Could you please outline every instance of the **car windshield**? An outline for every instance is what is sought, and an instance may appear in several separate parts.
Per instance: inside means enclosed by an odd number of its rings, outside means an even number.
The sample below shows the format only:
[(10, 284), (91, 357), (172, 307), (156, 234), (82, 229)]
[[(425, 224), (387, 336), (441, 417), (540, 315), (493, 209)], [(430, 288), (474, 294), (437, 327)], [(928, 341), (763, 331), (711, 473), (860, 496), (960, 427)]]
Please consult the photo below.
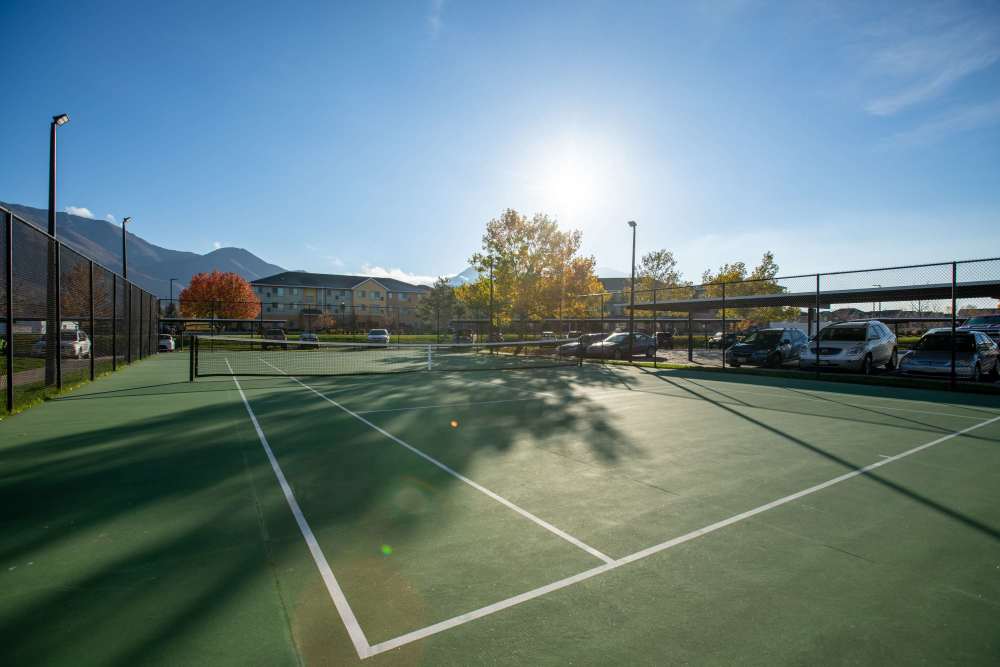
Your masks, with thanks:
[(374, 329), (370, 330), (368, 335), (373, 336), (384, 336), (388, 335), (388, 331), (384, 329)]
[(781, 336), (781, 331), (758, 331), (751, 334), (745, 338), (743, 342), (755, 346), (764, 346), (777, 344)]
[[(938, 352), (951, 350), (951, 335), (947, 333), (943, 334), (933, 334), (925, 335), (917, 344), (915, 349), (925, 352)], [(968, 335), (956, 334), (956, 351), (961, 352), (973, 352), (975, 349), (975, 340), (973, 336)]]
[(606, 339), (606, 342), (618, 343), (627, 341), (628, 337), (627, 333), (618, 333), (610, 336)]
[(850, 342), (865, 341), (867, 328), (863, 326), (841, 327), (828, 327), (822, 330), (819, 335), (819, 339), (825, 341), (846, 341)]
[(989, 316), (977, 316), (972, 318), (965, 322), (965, 326), (977, 326), (993, 324), (1000, 324), (1000, 315), (991, 315)]
[(599, 341), (605, 338), (605, 334), (588, 334), (580, 337), (580, 342), (587, 343), (591, 343)]

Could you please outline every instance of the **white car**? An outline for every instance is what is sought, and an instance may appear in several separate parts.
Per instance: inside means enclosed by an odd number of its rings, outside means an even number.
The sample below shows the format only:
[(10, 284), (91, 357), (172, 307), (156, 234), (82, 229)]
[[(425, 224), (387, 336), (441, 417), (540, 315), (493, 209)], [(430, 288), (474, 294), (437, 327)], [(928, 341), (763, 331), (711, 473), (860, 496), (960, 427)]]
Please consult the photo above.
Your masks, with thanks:
[(173, 336), (166, 334), (159, 335), (158, 348), (160, 352), (171, 352), (175, 351), (175, 342)]
[(818, 348), (819, 356), (817, 361), (817, 337), (811, 338), (805, 349), (800, 352), (799, 367), (805, 369), (824, 368), (840, 368), (870, 374), (875, 367), (884, 366), (888, 371), (895, 368), (897, 356), (897, 341), (892, 331), (882, 323), (876, 320), (842, 322), (829, 325), (818, 333)]
[[(89, 357), (91, 352), (91, 342), (86, 333), (78, 330), (62, 330), (60, 337), (60, 342), (61, 356), (64, 358), (73, 358), (80, 359)], [(32, 347), (31, 352), (31, 356), (44, 358), (46, 356), (47, 340), (43, 335)]]
[(387, 329), (371, 329), (367, 335), (367, 342), (373, 344), (388, 345), (390, 341), (390, 335)]

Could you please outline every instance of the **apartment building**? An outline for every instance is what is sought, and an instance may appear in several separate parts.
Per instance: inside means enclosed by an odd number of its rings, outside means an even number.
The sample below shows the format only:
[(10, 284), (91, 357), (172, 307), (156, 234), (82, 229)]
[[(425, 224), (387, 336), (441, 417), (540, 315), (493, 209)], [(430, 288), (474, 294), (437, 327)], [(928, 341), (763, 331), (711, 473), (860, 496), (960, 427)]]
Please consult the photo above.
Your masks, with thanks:
[(415, 327), (417, 323), (417, 305), (431, 289), (426, 286), (412, 284), (389, 278), (289, 271), (252, 281), (253, 290), (261, 302), (265, 317), (269, 316), (286, 320), (289, 329), (335, 329), (384, 327), (397, 330)]

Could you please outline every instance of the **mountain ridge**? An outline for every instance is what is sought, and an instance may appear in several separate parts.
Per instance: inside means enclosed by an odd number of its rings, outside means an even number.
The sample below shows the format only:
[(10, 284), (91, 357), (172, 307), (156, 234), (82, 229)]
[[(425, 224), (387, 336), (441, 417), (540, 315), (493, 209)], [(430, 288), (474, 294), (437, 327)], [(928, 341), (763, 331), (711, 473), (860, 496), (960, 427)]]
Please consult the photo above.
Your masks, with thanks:
[[(132, 232), (128, 232), (129, 279), (162, 299), (169, 296), (171, 278), (176, 278), (174, 296), (198, 273), (216, 270), (237, 273), (249, 281), (285, 271), (282, 267), (269, 263), (243, 248), (230, 247), (220, 248), (205, 254), (169, 249), (149, 242)], [(83, 217), (60, 211), (57, 215), (58, 237), (64, 244), (116, 272), (121, 273), (121, 226), (102, 220)], [(43, 231), (47, 229), (47, 210), (17, 204), (0, 202), (1, 206)]]

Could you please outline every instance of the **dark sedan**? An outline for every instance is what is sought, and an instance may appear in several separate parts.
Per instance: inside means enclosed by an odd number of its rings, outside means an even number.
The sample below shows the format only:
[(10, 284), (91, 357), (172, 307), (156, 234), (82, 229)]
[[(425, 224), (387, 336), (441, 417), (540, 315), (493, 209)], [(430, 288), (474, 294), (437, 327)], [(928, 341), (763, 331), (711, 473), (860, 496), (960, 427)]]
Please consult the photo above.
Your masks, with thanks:
[[(610, 335), (603, 341), (591, 344), (587, 349), (586, 356), (591, 357), (623, 359), (628, 358), (629, 340), (629, 334), (623, 332)], [(655, 339), (645, 334), (633, 333), (632, 355), (643, 355), (649, 358), (655, 357), (657, 347)]]
[(787, 362), (798, 360), (801, 353), (808, 345), (808, 338), (802, 331), (792, 328), (759, 329), (748, 336), (742, 341), (731, 346), (726, 352), (726, 361), (732, 366), (737, 367), (743, 364), (778, 367)]
[(593, 333), (591, 334), (583, 334), (575, 341), (558, 346), (558, 354), (562, 356), (584, 356), (590, 345), (604, 340), (608, 335), (604, 333)]
[(958, 329), (960, 331), (978, 331), (990, 337), (995, 341), (1000, 342), (1000, 315), (982, 315), (973, 317), (962, 324)]

